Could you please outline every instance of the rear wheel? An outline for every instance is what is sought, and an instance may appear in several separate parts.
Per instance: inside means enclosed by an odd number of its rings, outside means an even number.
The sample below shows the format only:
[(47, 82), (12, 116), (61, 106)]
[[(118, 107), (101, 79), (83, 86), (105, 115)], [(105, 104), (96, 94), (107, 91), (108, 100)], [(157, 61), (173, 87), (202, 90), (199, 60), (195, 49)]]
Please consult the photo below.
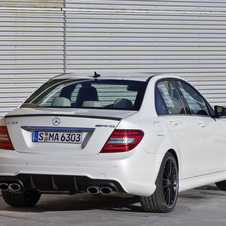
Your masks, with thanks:
[(15, 193), (7, 191), (2, 191), (2, 195), (5, 202), (10, 205), (12, 206), (25, 207), (29, 207), (34, 206), (39, 200), (41, 195), (42, 194), (34, 191), (29, 191), (22, 193)]
[(148, 212), (163, 213), (169, 212), (173, 210), (175, 206), (177, 201), (178, 191), (178, 172), (176, 159), (172, 153), (168, 152), (165, 156), (162, 162), (158, 176), (156, 180), (156, 189), (152, 196), (146, 197), (141, 197), (141, 204), (144, 210), (144, 211)]

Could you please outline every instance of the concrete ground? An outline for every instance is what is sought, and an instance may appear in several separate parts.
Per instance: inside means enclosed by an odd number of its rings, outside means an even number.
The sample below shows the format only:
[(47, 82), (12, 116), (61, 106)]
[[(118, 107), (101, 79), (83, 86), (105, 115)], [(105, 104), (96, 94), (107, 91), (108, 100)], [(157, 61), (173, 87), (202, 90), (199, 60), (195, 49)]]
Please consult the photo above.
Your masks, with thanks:
[(7, 206), (0, 195), (0, 226), (39, 226), (37, 225), (53, 226), (79, 225), (80, 226), (122, 226), (126, 225), (133, 226), (162, 226), (166, 225), (183, 226), (201, 226), (226, 225), (226, 192), (218, 190), (214, 185), (208, 185), (208, 186), (196, 189), (190, 190), (186, 192), (180, 193), (176, 208), (173, 212), (165, 214), (155, 214), (143, 212), (139, 202), (139, 198), (133, 197), (97, 196), (92, 196), (87, 194), (71, 195), (43, 195), (37, 205), (32, 208), (18, 208)]

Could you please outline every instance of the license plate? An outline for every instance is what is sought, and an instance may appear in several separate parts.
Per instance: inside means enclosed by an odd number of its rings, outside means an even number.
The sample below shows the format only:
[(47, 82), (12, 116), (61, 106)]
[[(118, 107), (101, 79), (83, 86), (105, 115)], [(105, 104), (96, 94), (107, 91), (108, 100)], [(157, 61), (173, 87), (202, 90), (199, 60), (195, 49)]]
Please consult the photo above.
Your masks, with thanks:
[(82, 133), (66, 132), (48, 132), (34, 131), (33, 134), (33, 142), (38, 142), (55, 143), (71, 143), (80, 144), (82, 141)]

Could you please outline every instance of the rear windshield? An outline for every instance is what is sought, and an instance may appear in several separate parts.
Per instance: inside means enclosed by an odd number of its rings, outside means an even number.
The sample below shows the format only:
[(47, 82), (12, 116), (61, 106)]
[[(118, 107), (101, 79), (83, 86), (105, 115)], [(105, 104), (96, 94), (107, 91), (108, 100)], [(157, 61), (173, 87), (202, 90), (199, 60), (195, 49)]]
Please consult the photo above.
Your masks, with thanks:
[(32, 108), (37, 107), (60, 108), (97, 108), (112, 109), (135, 110), (139, 110), (141, 105), (146, 87), (146, 82), (135, 81), (127, 80), (64, 80), (57, 79), (55, 80), (51, 80), (46, 83), (42, 86), (32, 95), (27, 99), (21, 107), (30, 107)]

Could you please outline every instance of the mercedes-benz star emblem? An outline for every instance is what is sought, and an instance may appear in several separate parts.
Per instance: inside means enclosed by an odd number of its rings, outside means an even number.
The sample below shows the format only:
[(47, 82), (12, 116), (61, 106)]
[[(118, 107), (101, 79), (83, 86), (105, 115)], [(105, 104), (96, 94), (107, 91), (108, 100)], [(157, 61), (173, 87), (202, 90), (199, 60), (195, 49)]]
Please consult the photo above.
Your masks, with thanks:
[(61, 122), (59, 118), (58, 117), (54, 117), (56, 118), (53, 118), (52, 123), (54, 126), (58, 126)]

